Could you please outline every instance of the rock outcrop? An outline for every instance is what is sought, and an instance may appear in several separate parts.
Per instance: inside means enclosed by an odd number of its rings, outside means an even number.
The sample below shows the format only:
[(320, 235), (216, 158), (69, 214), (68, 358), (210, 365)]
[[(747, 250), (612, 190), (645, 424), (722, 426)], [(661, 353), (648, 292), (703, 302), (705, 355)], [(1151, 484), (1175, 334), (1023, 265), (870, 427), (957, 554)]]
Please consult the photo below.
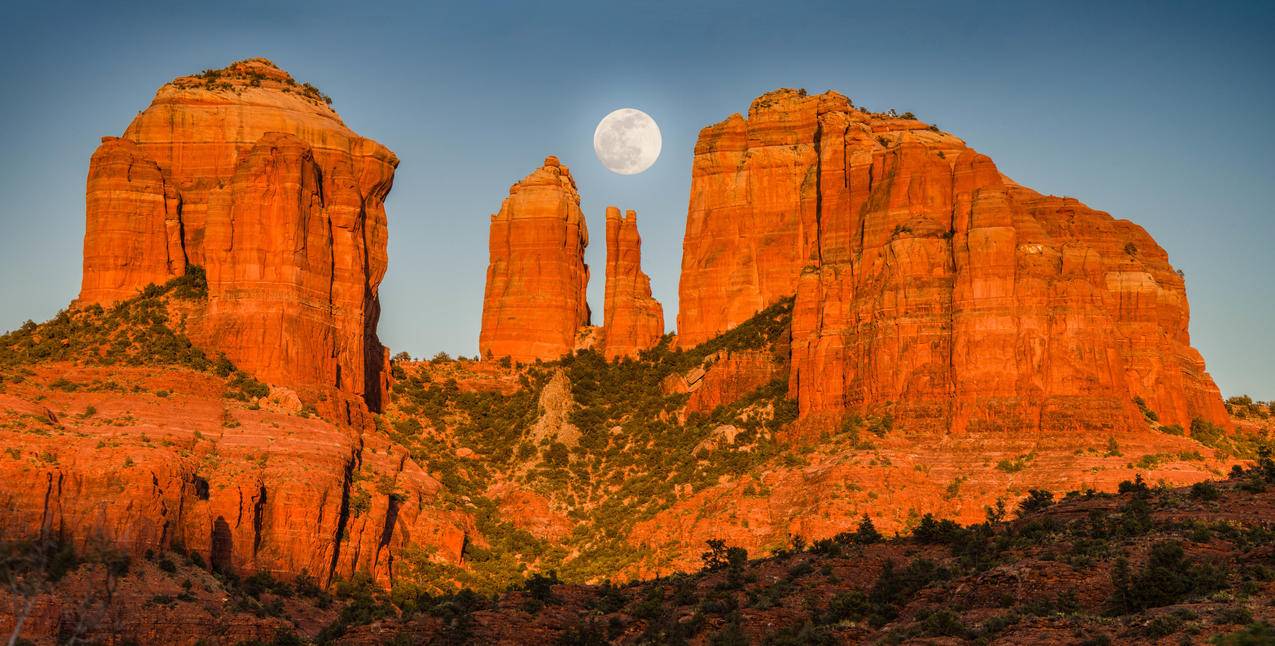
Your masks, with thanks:
[(680, 289), (679, 342), (689, 347), (730, 328), (768, 304), (795, 294), (790, 387), (805, 419), (829, 426), (846, 414), (890, 413), (909, 430), (942, 432), (997, 428), (1008, 432), (1122, 430), (1146, 423), (1133, 398), (1140, 396), (1164, 424), (1188, 425), (1194, 416), (1229, 425), (1219, 392), (1188, 338), (1188, 309), (1183, 278), (1170, 266), (1166, 254), (1140, 226), (1091, 209), (1073, 199), (1040, 195), (1002, 176), (992, 161), (953, 136), (913, 118), (860, 111), (840, 94), (778, 90), (755, 100), (746, 119), (737, 114), (702, 131), (696, 147)]
[[(0, 540), (24, 540), (44, 534), (73, 542), (78, 552), (109, 545), (134, 555), (180, 548), (198, 555), (213, 570), (249, 574), (262, 570), (287, 578), (305, 571), (321, 581), (365, 570), (386, 584), (394, 577), (394, 558), (409, 549), (427, 549), (442, 562), (458, 563), (473, 521), (446, 506), (441, 484), (384, 435), (336, 425), (313, 417), (269, 411), (267, 407), (226, 398), (223, 378), (183, 369), (81, 367), (69, 364), (34, 365), (27, 380), (0, 393), (0, 439), (12, 449), (0, 467)], [(54, 389), (49, 383), (76, 384)]]
[(634, 356), (639, 352), (657, 344), (665, 331), (662, 305), (652, 297), (650, 277), (641, 270), (641, 240), (638, 232), (636, 212), (629, 210), (622, 216), (618, 207), (608, 206), (606, 210), (606, 278), (604, 312), (604, 354), (609, 360)]
[(160, 88), (150, 106), (136, 117), (120, 138), (105, 138), (89, 168), (82, 304), (108, 304), (183, 273), (188, 265), (204, 266), (210, 283), (207, 329), (192, 328), (191, 336), (209, 349), (225, 353), (237, 365), (266, 380), (293, 386), (333, 388), (364, 398), (373, 409), (379, 406), (384, 384), (385, 352), (375, 334), (379, 314), (378, 287), (387, 266), (385, 203), (398, 161), (391, 151), (347, 128), (322, 94), (263, 59), (252, 59), (196, 76), (181, 77)]
[(518, 362), (556, 359), (574, 350), (579, 329), (590, 324), (590, 312), (585, 295), (590, 272), (584, 261), (584, 251), (588, 243), (587, 226), (579, 205), (580, 198), (569, 169), (551, 155), (540, 168), (512, 186), (498, 213), (491, 216), (489, 249), (490, 261), (487, 273), (479, 351), (483, 358), (508, 358)]

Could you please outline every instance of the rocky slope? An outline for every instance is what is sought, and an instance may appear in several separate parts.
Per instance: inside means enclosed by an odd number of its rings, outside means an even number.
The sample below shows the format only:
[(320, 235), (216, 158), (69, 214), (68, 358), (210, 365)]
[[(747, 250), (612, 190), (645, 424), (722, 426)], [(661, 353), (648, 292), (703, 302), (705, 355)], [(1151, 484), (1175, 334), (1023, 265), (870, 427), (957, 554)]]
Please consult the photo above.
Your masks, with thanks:
[(755, 99), (746, 118), (736, 115), (703, 130), (696, 146), (680, 288), (679, 344), (688, 348), (736, 325), (767, 305), (795, 294), (790, 386), (810, 427), (829, 429), (851, 416), (890, 415), (912, 429), (941, 433), (986, 429), (1010, 433), (1122, 431), (1143, 423), (1138, 397), (1167, 424), (1187, 425), (1196, 417), (1227, 425), (1219, 393), (1187, 337), (1188, 309), (1182, 277), (1169, 264), (1165, 252), (1137, 225), (1088, 208), (1074, 199), (1042, 196), (1003, 177), (991, 160), (952, 135), (910, 117), (866, 112), (835, 92), (809, 97), (804, 91), (778, 90)]
[[(1030, 489), (1108, 491), (1141, 473), (1149, 482), (1184, 485), (1223, 474), (1269, 439), (1269, 428), (1246, 427), (1236, 434), (1199, 417), (1187, 428), (1158, 423), (1149, 407), (1138, 426), (1105, 432), (1012, 434), (991, 427), (940, 437), (883, 414), (850, 419), (833, 431), (815, 434), (801, 428), (797, 402), (788, 398), (792, 301), (785, 299), (725, 334), (687, 351), (660, 344), (629, 363), (610, 362), (596, 349), (535, 366), (501, 368), (493, 362), (456, 361), (396, 362), (395, 394), (386, 412), (395, 440), (407, 447), (447, 486), (480, 509), (498, 509), (481, 533), (523, 537), (486, 546), (479, 570), (424, 573), (421, 580), (454, 577), (479, 590), (499, 589), (533, 570), (556, 569), (566, 581), (648, 577), (693, 568), (704, 541), (718, 537), (756, 553), (789, 544), (796, 535), (812, 541), (834, 535), (867, 513), (884, 532), (908, 531), (927, 513), (965, 523), (980, 519), (986, 506), (1018, 499)], [(571, 532), (544, 533), (535, 517), (564, 519)], [(536, 514), (506, 503), (512, 492), (544, 513)]]
[(622, 215), (617, 207), (608, 206), (606, 210), (606, 273), (603, 332), (604, 336), (604, 354), (609, 359), (634, 356), (640, 351), (654, 346), (664, 334), (663, 307), (652, 297), (650, 279), (641, 269), (641, 241), (638, 229), (636, 212), (629, 210)]
[(78, 303), (106, 305), (134, 295), (149, 283), (161, 284), (197, 265), (207, 270), (209, 293), (207, 318), (192, 322), (190, 335), (203, 347), (226, 354), (235, 363), (267, 381), (320, 390), (334, 389), (363, 398), (373, 409), (381, 405), (386, 354), (375, 334), (379, 313), (378, 288), (386, 268), (386, 217), (384, 205), (399, 160), (386, 148), (349, 130), (314, 86), (300, 83), (265, 59), (252, 59), (166, 83), (120, 137), (106, 137), (91, 161), (87, 188), (83, 283)]
[[(35, 644), (52, 643), (51, 634), (169, 644), (261, 642), (368, 644), (691, 644), (982, 643), (986, 644), (1163, 643), (1259, 644), (1272, 639), (1271, 530), (1273, 476), (1267, 467), (1185, 489), (1159, 489), (1129, 480), (1118, 495), (1076, 492), (1057, 502), (1038, 494), (1009, 514), (991, 508), (984, 521), (966, 527), (926, 517), (910, 536), (886, 538), (864, 521), (825, 541), (789, 546), (768, 557), (748, 561), (749, 553), (722, 541), (704, 546), (694, 572), (629, 584), (575, 585), (539, 575), (498, 596), (487, 597), (464, 591), (435, 595), (400, 590), (390, 597), (357, 578), (326, 592), (304, 580), (286, 584), (263, 574), (239, 580), (210, 573), (181, 554), (165, 553), (123, 562), (116, 556), (81, 555), (82, 564), (60, 565), (56, 558), (20, 563), (43, 582), (28, 623)], [(115, 587), (112, 604), (83, 602), (110, 582)], [(123, 611), (145, 606), (146, 614)], [(5, 601), (23, 600), (2, 592)]]
[(52, 536), (78, 550), (104, 545), (134, 556), (170, 549), (189, 551), (217, 572), (247, 574), (262, 571), (289, 577), (305, 572), (320, 582), (365, 571), (386, 585), (395, 577), (395, 556), (407, 550), (427, 550), (441, 561), (458, 562), (473, 521), (448, 503), (442, 485), (363, 416), (357, 424), (334, 424), (320, 417), (289, 388), (263, 385), (224, 359), (211, 360), (179, 332), (189, 314), (204, 309), (200, 289), (179, 298), (186, 283), (119, 302), (109, 310), (93, 306), (0, 337), (0, 443), (7, 451), (0, 459), (0, 542)]
[(579, 206), (580, 198), (569, 169), (550, 155), (540, 168), (512, 186), (498, 213), (490, 217), (490, 261), (487, 273), (479, 348), (482, 357), (507, 358), (520, 362), (556, 359), (574, 349), (578, 331), (591, 323), (586, 293), (590, 270), (584, 262), (584, 250), (588, 243), (587, 225)]

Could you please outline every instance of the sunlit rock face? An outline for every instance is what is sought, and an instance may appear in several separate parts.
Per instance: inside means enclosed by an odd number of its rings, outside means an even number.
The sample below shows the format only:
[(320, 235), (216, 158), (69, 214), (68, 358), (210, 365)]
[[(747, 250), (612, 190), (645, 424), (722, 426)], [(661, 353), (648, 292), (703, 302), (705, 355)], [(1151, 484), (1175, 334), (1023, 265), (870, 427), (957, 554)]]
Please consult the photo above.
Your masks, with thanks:
[[(89, 367), (58, 363), (35, 366), (29, 380), (0, 394), (0, 440), (30, 455), (57, 455), (57, 461), (4, 459), (0, 469), (0, 540), (24, 540), (48, 533), (72, 542), (79, 553), (91, 553), (105, 542), (135, 556), (177, 548), (199, 555), (212, 569), (248, 575), (262, 570), (287, 579), (304, 572), (323, 581), (367, 571), (387, 585), (394, 575), (394, 561), (410, 550), (428, 549), (449, 563), (459, 563), (469, 523), (464, 514), (446, 509), (443, 486), (407, 455), (407, 450), (381, 435), (282, 410), (267, 403), (253, 407), (226, 399), (224, 380), (208, 373), (170, 367)], [(83, 389), (69, 392), (48, 386), (56, 380), (129, 385), (125, 392)], [(25, 425), (36, 416), (59, 420), (52, 430), (38, 435), (25, 432)], [(85, 410), (95, 414), (54, 417), (52, 410)], [(386, 495), (369, 483), (392, 482), (395, 495)], [(165, 397), (155, 397), (149, 390), (163, 390)]]
[(371, 407), (378, 408), (384, 383), (385, 352), (375, 334), (379, 315), (378, 288), (387, 266), (385, 201), (399, 160), (386, 148), (349, 130), (316, 89), (299, 83), (265, 59), (252, 59), (197, 76), (180, 77), (160, 88), (150, 106), (137, 116), (120, 138), (105, 138), (91, 162), (88, 181), (83, 280), (79, 304), (107, 304), (130, 296), (149, 283), (161, 283), (184, 272), (189, 264), (205, 267), (209, 281), (208, 327), (190, 331), (197, 341), (267, 381), (292, 385), (333, 388), (364, 398)]
[(1145, 422), (1133, 399), (1140, 396), (1165, 424), (1188, 424), (1195, 416), (1228, 425), (1218, 389), (1189, 341), (1186, 287), (1164, 252), (1140, 226), (1089, 208), (1074, 199), (1043, 196), (1004, 177), (992, 161), (956, 137), (915, 119), (861, 111), (836, 92), (811, 97), (801, 90), (777, 90), (755, 100), (746, 119), (738, 114), (703, 130), (696, 145), (680, 287), (679, 344), (690, 347), (736, 325), (769, 304), (794, 295), (790, 394), (799, 399), (803, 419), (818, 426), (830, 426), (847, 414), (890, 414), (914, 431), (961, 432), (967, 429), (1119, 431)]
[(584, 262), (584, 252), (588, 242), (588, 233), (575, 183), (568, 168), (551, 155), (540, 168), (512, 186), (498, 213), (491, 217), (488, 266), (479, 346), (482, 358), (507, 358), (520, 362), (555, 359), (574, 350), (578, 332), (590, 323), (590, 310), (585, 296), (590, 270)]
[(606, 210), (606, 275), (603, 332), (604, 336), (604, 355), (609, 359), (632, 357), (658, 343), (664, 332), (663, 308), (652, 296), (650, 278), (641, 269), (641, 245), (636, 212), (631, 210), (622, 215), (618, 208), (609, 205)]

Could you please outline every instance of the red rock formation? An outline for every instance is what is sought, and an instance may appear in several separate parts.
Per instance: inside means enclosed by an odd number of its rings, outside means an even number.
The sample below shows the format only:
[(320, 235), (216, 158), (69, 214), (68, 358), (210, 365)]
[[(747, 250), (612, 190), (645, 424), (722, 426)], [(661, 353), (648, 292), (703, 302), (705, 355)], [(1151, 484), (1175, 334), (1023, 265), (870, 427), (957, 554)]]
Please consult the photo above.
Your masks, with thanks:
[(758, 311), (795, 292), (797, 277), (813, 256), (817, 226), (815, 218), (816, 149), (812, 134), (817, 126), (815, 110), (776, 109), (770, 94), (754, 101), (747, 120), (737, 114), (720, 123), (703, 129), (696, 144), (679, 292), (678, 344), (690, 348), (742, 323)]
[(105, 136), (91, 159), (86, 194), (86, 211), (93, 216), (88, 218), (85, 237), (83, 285), (88, 302), (109, 302), (134, 295), (139, 287), (152, 283), (161, 284), (183, 273), (187, 264), (181, 238), (180, 203), (176, 189), (167, 183), (163, 171), (133, 141)]
[(1012, 431), (1124, 430), (1145, 423), (1132, 398), (1140, 395), (1165, 423), (1187, 424), (1196, 416), (1228, 424), (1220, 396), (1187, 334), (1188, 310), (1182, 277), (1169, 265), (1165, 252), (1138, 226), (1088, 208), (1073, 199), (1042, 196), (1003, 177), (989, 158), (972, 150), (959, 139), (919, 121), (860, 111), (835, 92), (807, 97), (804, 91), (779, 90), (756, 99), (746, 120), (737, 115), (702, 131), (697, 145), (680, 289), (679, 342), (691, 346), (731, 327), (776, 299), (795, 294), (791, 386), (805, 418), (833, 422), (846, 412), (890, 412), (912, 430), (951, 431), (989, 427)]
[(521, 362), (555, 359), (574, 350), (578, 330), (590, 323), (590, 311), (585, 298), (589, 272), (583, 258), (588, 241), (587, 227), (579, 205), (580, 198), (568, 168), (550, 155), (543, 166), (512, 186), (498, 213), (490, 217), (490, 262), (487, 273), (479, 353), (484, 358), (509, 358)]
[[(471, 520), (445, 507), (441, 485), (384, 435), (328, 423), (316, 418), (276, 412), (225, 399), (225, 381), (210, 374), (170, 368), (86, 368), (65, 364), (40, 364), (27, 381), (0, 392), (0, 441), (18, 451), (0, 464), (0, 540), (25, 539), (46, 531), (74, 542), (79, 549), (101, 540), (135, 555), (181, 546), (197, 553), (213, 567), (248, 574), (261, 569), (287, 577), (305, 571), (321, 580), (367, 570), (386, 583), (393, 575), (393, 556), (407, 549), (428, 549), (446, 561), (459, 564), (466, 533), (473, 533)], [(110, 383), (127, 391), (80, 389), (69, 393), (48, 387), (57, 378), (79, 384)], [(38, 434), (25, 432), (34, 414), (44, 420)], [(91, 412), (59, 415), (52, 411)]]
[(641, 269), (641, 241), (637, 228), (636, 212), (630, 210), (622, 217), (618, 208), (609, 205), (606, 210), (607, 259), (604, 313), (604, 355), (609, 359), (635, 356), (640, 351), (651, 347), (658, 343), (664, 332), (663, 310), (661, 304), (652, 297), (650, 279)]
[(106, 138), (93, 159), (89, 173), (83, 283), (79, 303), (108, 303), (131, 295), (147, 284), (180, 275), (188, 263), (206, 267), (210, 294), (208, 330), (190, 330), (200, 344), (226, 354), (239, 366), (267, 380), (290, 385), (335, 388), (364, 398), (374, 408), (379, 405), (384, 378), (384, 349), (375, 336), (379, 307), (377, 292), (386, 267), (386, 221), (384, 205), (398, 160), (388, 149), (349, 130), (313, 87), (298, 85), (289, 75), (263, 59), (250, 59), (204, 75), (179, 78), (159, 89), (150, 107), (137, 116), (120, 139)]
[(724, 350), (709, 358), (709, 365), (697, 382), (689, 384), (690, 396), (685, 407), (688, 412), (711, 412), (719, 406), (731, 403), (767, 384), (783, 373), (784, 365), (776, 361), (771, 352), (747, 350), (731, 352)]
[(777, 359), (773, 350), (721, 350), (705, 360), (703, 364), (683, 373), (670, 374), (660, 383), (664, 394), (689, 393), (684, 412), (711, 412), (719, 406), (732, 403), (787, 373), (787, 367), (781, 359)]

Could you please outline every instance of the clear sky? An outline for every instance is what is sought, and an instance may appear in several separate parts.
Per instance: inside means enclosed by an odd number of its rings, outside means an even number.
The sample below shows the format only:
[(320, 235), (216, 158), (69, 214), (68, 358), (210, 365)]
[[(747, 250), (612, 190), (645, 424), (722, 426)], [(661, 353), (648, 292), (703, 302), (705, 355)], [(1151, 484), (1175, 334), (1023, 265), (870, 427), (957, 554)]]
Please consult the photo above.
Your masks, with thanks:
[[(0, 25), (0, 231), (0, 330), (49, 317), (78, 293), (87, 163), (101, 135), (119, 135), (161, 84), (177, 76), (261, 55), (329, 94), (348, 126), (393, 148), (402, 160), (389, 201), (391, 267), (382, 287), (381, 337), (395, 352), (477, 354), (489, 219), (512, 184), (554, 153), (574, 170), (592, 234), (590, 301), (601, 318), (605, 205), (638, 210), (646, 269), (673, 328), (693, 144), (699, 128), (746, 109), (753, 96), (777, 87), (838, 90), (868, 108), (911, 110), (992, 157), (1004, 173), (1042, 192), (1069, 195), (1145, 226), (1186, 274), (1193, 314), (1191, 335), (1224, 393), (1275, 399), (1275, 300), (1272, 209), (1275, 198), (1275, 3), (873, 2), (517, 2), (173, 2), (9, 2)], [(637, 107), (655, 117), (663, 132), (663, 155), (648, 172), (630, 177), (609, 173), (594, 158), (590, 140), (598, 119), (618, 107)]]

